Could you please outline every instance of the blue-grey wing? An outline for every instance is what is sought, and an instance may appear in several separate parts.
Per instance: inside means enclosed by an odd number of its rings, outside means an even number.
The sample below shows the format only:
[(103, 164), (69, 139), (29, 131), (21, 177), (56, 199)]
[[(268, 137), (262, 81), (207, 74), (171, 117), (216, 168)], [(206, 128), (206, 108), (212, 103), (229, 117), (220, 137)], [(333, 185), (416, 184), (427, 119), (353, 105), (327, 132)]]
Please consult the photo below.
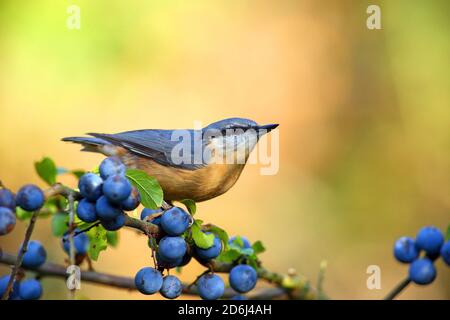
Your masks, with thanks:
[[(137, 155), (147, 157), (165, 166), (172, 166), (189, 170), (197, 170), (205, 165), (202, 161), (199, 163), (194, 162), (194, 144), (203, 147), (201, 135), (195, 134), (194, 130), (149, 130), (142, 130), (130, 131), (114, 134), (107, 134), (89, 133), (89, 135), (105, 140), (111, 143), (122, 147)], [(178, 159), (174, 159), (172, 153), (175, 147), (178, 155), (178, 150), (189, 152), (188, 157), (184, 157), (182, 162)], [(197, 144), (194, 143), (197, 138)], [(180, 148), (181, 145), (184, 149)]]

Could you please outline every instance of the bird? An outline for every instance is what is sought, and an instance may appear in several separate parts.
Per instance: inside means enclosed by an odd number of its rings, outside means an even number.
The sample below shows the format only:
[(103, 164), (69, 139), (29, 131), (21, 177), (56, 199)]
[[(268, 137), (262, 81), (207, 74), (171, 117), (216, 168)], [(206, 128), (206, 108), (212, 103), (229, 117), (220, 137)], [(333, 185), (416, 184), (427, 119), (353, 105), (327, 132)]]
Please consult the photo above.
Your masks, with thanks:
[(163, 190), (164, 200), (168, 202), (177, 201), (188, 199), (198, 202), (209, 200), (225, 193), (237, 182), (243, 170), (251, 152), (263, 135), (278, 127), (278, 124), (259, 125), (253, 120), (242, 118), (229, 118), (212, 123), (201, 129), (180, 129), (172, 130), (150, 129), (128, 131), (114, 134), (94, 133), (87, 133), (88, 137), (66, 137), (61, 140), (83, 145), (82, 151), (101, 153), (108, 157), (112, 156), (117, 157), (129, 168), (138, 169), (157, 179)]

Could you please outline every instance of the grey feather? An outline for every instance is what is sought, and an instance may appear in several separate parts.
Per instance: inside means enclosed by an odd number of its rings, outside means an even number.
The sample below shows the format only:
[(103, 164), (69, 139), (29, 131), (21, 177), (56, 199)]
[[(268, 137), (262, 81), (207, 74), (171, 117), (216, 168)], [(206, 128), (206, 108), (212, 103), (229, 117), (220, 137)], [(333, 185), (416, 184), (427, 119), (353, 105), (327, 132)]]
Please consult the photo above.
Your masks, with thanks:
[(130, 131), (114, 134), (87, 133), (90, 135), (101, 140), (106, 141), (114, 145), (120, 146), (128, 150), (132, 153), (152, 159), (162, 165), (176, 167), (189, 170), (195, 170), (204, 167), (206, 163), (195, 164), (190, 161), (187, 163), (174, 163), (172, 160), (172, 151), (174, 147), (180, 144), (181, 140), (177, 140), (172, 137), (184, 134), (189, 134), (190, 138), (188, 142), (192, 145), (184, 145), (190, 149), (190, 158), (193, 159), (194, 149), (194, 139), (200, 139), (197, 145), (201, 146), (203, 151), (204, 144), (201, 139), (201, 135), (194, 135), (194, 130), (150, 130), (142, 130)]

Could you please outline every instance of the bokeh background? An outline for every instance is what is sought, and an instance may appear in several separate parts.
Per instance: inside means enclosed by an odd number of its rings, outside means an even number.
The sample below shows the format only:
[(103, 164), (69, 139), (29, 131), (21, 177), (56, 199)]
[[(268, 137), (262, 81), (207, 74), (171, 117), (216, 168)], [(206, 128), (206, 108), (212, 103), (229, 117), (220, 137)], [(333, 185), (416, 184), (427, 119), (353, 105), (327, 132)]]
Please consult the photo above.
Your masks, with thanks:
[[(112, 132), (148, 128), (189, 128), (196, 119), (206, 124), (222, 118), (236, 116), (251, 118), (260, 123), (280, 123), (280, 170), (276, 176), (261, 176), (259, 165), (248, 165), (235, 187), (221, 197), (199, 204), (198, 217), (222, 226), (232, 234), (245, 235), (252, 240), (262, 240), (268, 249), (262, 257), (267, 268), (283, 273), (292, 267), (315, 283), (321, 260), (328, 260), (324, 288), (330, 297), (344, 299), (379, 299), (407, 274), (407, 267), (394, 262), (391, 244), (401, 235), (414, 235), (421, 226), (432, 224), (444, 229), (450, 220), (450, 91), (449, 85), (450, 63), (450, 7), (448, 1), (303, 1), (271, 0), (127, 1), (85, 0), (57, 1), (45, 0), (21, 2), (2, 0), (0, 6), (0, 177), (5, 184), (15, 190), (28, 181), (45, 187), (34, 172), (33, 161), (49, 155), (62, 167), (92, 169), (103, 156), (79, 152), (77, 146), (60, 142), (61, 137), (93, 132)], [(121, 230), (119, 247), (102, 252), (96, 270), (131, 276), (139, 269), (151, 263), (146, 239), (130, 230)], [(437, 281), (426, 287), (411, 286), (400, 298), (450, 299), (450, 271), (439, 261)], [(155, 299), (119, 289), (83, 284), (79, 297), (94, 299)], [(50, 234), (50, 220), (39, 220), (34, 238), (44, 241), (51, 261), (63, 263), (65, 258), (58, 241)], [(64, 281), (44, 278), (45, 299), (63, 299), (67, 297)], [(1, 249), (16, 252), (23, 237), (25, 224), (19, 223), (13, 233), (0, 239)], [(382, 30), (368, 30), (366, 8), (370, 3), (381, 6)], [(366, 268), (373, 264), (381, 266), (381, 290), (368, 290)], [(81, 30), (69, 30), (66, 25), (68, 5), (81, 7)], [(194, 263), (183, 270), (182, 279), (191, 282), (202, 268)], [(62, 182), (75, 185), (75, 179), (63, 177)], [(9, 270), (1, 265), (0, 275)]]

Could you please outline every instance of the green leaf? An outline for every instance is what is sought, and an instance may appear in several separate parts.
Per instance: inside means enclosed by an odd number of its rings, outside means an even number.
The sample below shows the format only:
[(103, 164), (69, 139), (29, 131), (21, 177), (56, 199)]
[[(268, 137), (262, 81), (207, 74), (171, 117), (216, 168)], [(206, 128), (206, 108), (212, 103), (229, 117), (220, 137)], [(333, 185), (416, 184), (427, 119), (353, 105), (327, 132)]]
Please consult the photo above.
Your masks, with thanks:
[(264, 246), (261, 241), (256, 241), (252, 246), (252, 248), (255, 254), (257, 255), (265, 251), (266, 250)]
[(231, 249), (222, 252), (216, 259), (217, 260), (220, 262), (227, 263), (232, 263), (238, 259), (241, 255), (241, 253), (237, 250), (233, 248), (229, 248)]
[(88, 236), (90, 241), (90, 245), (88, 253), (89, 257), (96, 262), (101, 251), (106, 250), (107, 246), (107, 231), (100, 225), (89, 230), (87, 233)]
[(63, 236), (64, 234), (68, 229), (68, 223), (69, 217), (67, 214), (63, 213), (56, 213), (52, 218), (51, 224), (52, 232), (54, 236), (59, 237)]
[(258, 267), (256, 259), (256, 255), (253, 255), (248, 257), (248, 264), (254, 268), (256, 271), (258, 268)]
[(238, 247), (242, 248), (244, 247), (244, 243), (241, 237), (240, 236), (236, 236), (234, 240), (233, 239), (232, 244)]
[(185, 205), (191, 215), (192, 215), (193, 217), (196, 212), (196, 204), (194, 200), (188, 199), (178, 201)]
[(224, 250), (228, 250), (229, 244), (228, 245), (229, 237), (226, 231), (221, 228), (216, 226), (213, 226), (209, 228), (209, 232), (210, 231), (213, 233), (222, 241)]
[(239, 250), (241, 254), (248, 256), (250, 256), (255, 255), (254, 250), (251, 248), (240, 248), (240, 250)]
[(118, 232), (114, 231), (107, 231), (106, 235), (107, 239), (107, 243), (113, 247), (115, 247), (117, 246), (119, 241)]
[(195, 220), (195, 221), (191, 227), (191, 229), (192, 237), (194, 241), (196, 246), (203, 249), (207, 249), (211, 247), (213, 245), (214, 241), (214, 234), (208, 234), (204, 233), (201, 229), (201, 225), (202, 221), (200, 220)]
[(51, 198), (44, 203), (43, 208), (40, 213), (39, 217), (47, 216), (55, 214), (59, 211), (60, 207), (59, 209), (60, 200), (56, 198)]
[(128, 169), (126, 172), (126, 176), (130, 181), (138, 190), (140, 194), (141, 198), (141, 203), (146, 207), (152, 209), (156, 209), (162, 206), (163, 198), (163, 191), (157, 180), (153, 177), (151, 177), (143, 171), (135, 169)]
[(447, 228), (446, 235), (446, 240), (450, 240), (450, 223)]
[(35, 167), (36, 171), (38, 174), (47, 184), (52, 185), (56, 182), (56, 178), (58, 170), (53, 160), (47, 157), (44, 157), (41, 161), (35, 162)]
[(75, 177), (79, 179), (80, 177), (86, 173), (86, 171), (82, 170), (73, 170), (69, 172), (75, 176)]
[(17, 207), (16, 210), (16, 217), (20, 220), (26, 220), (31, 218), (33, 214), (33, 212), (30, 212), (26, 211), (19, 207)]

